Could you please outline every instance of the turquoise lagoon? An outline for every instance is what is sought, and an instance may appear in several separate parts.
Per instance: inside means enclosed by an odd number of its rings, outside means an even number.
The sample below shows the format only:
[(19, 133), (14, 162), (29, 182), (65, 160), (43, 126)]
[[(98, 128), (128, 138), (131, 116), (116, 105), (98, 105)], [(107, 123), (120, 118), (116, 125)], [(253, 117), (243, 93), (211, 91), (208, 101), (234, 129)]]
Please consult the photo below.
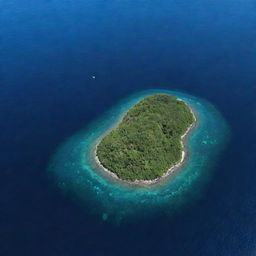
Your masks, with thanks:
[[(125, 219), (143, 218), (157, 214), (171, 215), (184, 206), (189, 205), (197, 199), (204, 190), (205, 186), (211, 178), (214, 165), (229, 139), (230, 131), (226, 122), (218, 110), (211, 104), (205, 100), (181, 92), (165, 90), (147, 90), (133, 95), (122, 100), (87, 127), (69, 138), (60, 145), (50, 161), (48, 171), (54, 178), (54, 182), (62, 192), (93, 213), (99, 216), (105, 221), (111, 221), (118, 222)], [(187, 152), (184, 164), (170, 176), (155, 184), (146, 186), (136, 185), (129, 185), (114, 179), (104, 172), (97, 165), (94, 158), (94, 150), (97, 143), (107, 132), (117, 124), (128, 109), (145, 97), (157, 93), (167, 93), (175, 95), (183, 100), (192, 107), (197, 117), (197, 125), (186, 139), (186, 148)]]

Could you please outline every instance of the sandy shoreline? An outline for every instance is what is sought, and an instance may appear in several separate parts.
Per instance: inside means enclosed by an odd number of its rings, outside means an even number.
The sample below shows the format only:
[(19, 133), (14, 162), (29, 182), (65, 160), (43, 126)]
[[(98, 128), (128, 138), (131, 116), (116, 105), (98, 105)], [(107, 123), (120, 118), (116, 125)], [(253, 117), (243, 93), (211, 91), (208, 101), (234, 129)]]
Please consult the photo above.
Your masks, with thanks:
[[(185, 159), (186, 154), (185, 139), (191, 130), (192, 131), (195, 126), (197, 122), (197, 118), (192, 109), (187, 103), (183, 101), (189, 108), (195, 120), (188, 128), (185, 133), (181, 136), (182, 154), (181, 159), (178, 163), (169, 168), (162, 176), (152, 180), (134, 180), (136, 181), (125, 180), (120, 178), (114, 173), (110, 171), (102, 165), (97, 155), (97, 147), (100, 142), (100, 140), (96, 145), (94, 151), (94, 158), (98, 166), (109, 175), (113, 178), (125, 183), (133, 185), (147, 185), (154, 184), (167, 177), (183, 164)], [(180, 100), (182, 99), (177, 99)]]

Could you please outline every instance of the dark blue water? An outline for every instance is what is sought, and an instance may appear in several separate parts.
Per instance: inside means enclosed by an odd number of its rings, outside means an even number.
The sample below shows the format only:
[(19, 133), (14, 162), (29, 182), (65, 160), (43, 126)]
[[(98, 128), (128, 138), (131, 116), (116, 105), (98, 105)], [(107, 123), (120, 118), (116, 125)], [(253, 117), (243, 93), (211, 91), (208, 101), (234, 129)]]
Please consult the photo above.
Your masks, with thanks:
[[(256, 198), (256, 166), (255, 155), (256, 105), (255, 101), (256, 91), (256, 5), (254, 0), (137, 1), (59, 0), (9, 0), (0, 2), (0, 141), (1, 145), (0, 164), (0, 255), (70, 255), (83, 256), (119, 255), (236, 256), (254, 255), (256, 250)], [(215, 168), (213, 177), (199, 200), (190, 205), (172, 217), (157, 217), (152, 220), (118, 225), (105, 222), (81, 208), (52, 185), (46, 173), (49, 158), (60, 143), (99, 116), (119, 100), (133, 93), (150, 88), (175, 89), (207, 99), (219, 109), (230, 125), (233, 138)]]

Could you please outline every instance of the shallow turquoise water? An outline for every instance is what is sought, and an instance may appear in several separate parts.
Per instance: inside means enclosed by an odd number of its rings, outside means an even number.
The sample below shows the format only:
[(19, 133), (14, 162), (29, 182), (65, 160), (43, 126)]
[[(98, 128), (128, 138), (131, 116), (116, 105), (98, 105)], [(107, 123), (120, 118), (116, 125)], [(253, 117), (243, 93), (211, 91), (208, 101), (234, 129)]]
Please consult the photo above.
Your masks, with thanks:
[[(50, 173), (54, 175), (55, 181), (59, 188), (95, 214), (99, 215), (104, 220), (119, 221), (125, 219), (152, 216), (152, 214), (172, 214), (183, 206), (191, 203), (199, 197), (210, 178), (213, 168), (218, 156), (225, 146), (229, 138), (229, 128), (222, 116), (215, 107), (206, 101), (184, 93), (166, 90), (147, 90), (131, 96), (121, 101), (89, 126), (66, 140), (57, 150), (50, 163), (49, 168)], [(173, 94), (187, 102), (194, 110), (198, 119), (198, 125), (189, 136), (187, 139), (188, 156), (184, 165), (172, 176), (157, 184), (144, 187), (138, 186), (129, 186), (114, 180), (103, 173), (96, 164), (93, 157), (93, 152), (95, 144), (104, 133), (115, 125), (119, 121), (121, 116), (131, 107), (146, 96), (161, 92)]]

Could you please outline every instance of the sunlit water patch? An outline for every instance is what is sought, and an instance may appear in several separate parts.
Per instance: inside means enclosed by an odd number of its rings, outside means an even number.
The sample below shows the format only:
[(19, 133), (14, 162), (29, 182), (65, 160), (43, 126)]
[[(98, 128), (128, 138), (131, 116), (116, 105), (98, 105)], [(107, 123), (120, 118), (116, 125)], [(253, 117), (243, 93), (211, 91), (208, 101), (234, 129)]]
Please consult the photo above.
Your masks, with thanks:
[[(69, 138), (58, 148), (55, 154), (52, 158), (48, 169), (60, 190), (74, 199), (93, 213), (98, 215), (105, 221), (119, 221), (130, 218), (144, 217), (159, 213), (168, 214), (172, 214), (183, 206), (189, 204), (199, 197), (211, 176), (211, 172), (218, 156), (227, 143), (229, 136), (229, 130), (225, 121), (221, 115), (212, 104), (206, 101), (190, 95), (174, 91), (160, 90), (148, 90), (136, 94), (119, 102), (99, 119), (92, 123), (88, 127)], [(173, 174), (157, 184), (142, 187), (138, 185), (134, 186), (121, 183), (105, 174), (97, 165), (94, 158), (94, 152), (95, 146), (101, 137), (105, 135), (107, 131), (114, 127), (128, 109), (145, 97), (160, 92), (173, 94), (182, 99), (191, 106), (196, 114), (198, 122), (196, 127), (186, 140), (187, 156), (185, 163)]]

